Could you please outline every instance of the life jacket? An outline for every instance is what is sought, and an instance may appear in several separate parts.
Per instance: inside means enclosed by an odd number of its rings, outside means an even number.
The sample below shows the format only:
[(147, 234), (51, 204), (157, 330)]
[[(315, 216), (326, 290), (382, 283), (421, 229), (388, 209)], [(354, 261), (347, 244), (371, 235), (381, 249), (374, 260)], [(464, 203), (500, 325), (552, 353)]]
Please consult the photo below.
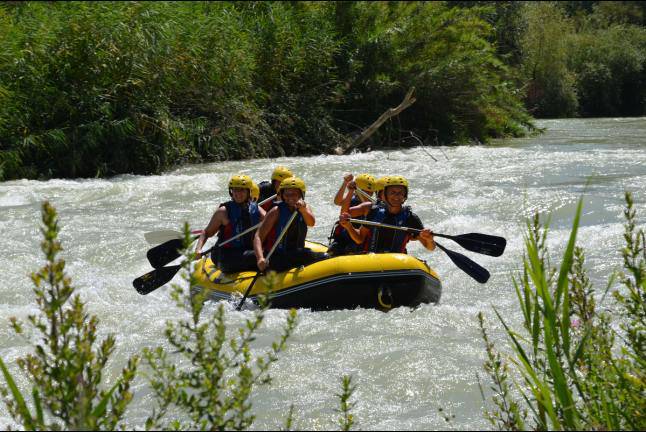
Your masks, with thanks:
[[(285, 251), (304, 248), (308, 228), (303, 217), (299, 212), (282, 239), (276, 250), (281, 251)], [(278, 236), (284, 229), (293, 213), (285, 202), (281, 201), (275, 205), (279, 208), (279, 219), (277, 224), (270, 231), (263, 245), (266, 250), (270, 250), (273, 246)]]
[[(391, 229), (389, 228), (382, 228), (371, 225), (369, 233), (364, 241), (363, 246), (364, 252), (382, 252), (407, 253), (406, 246), (410, 239), (410, 235), (407, 231), (393, 230), (394, 232), (391, 245), (384, 248), (383, 245), (378, 251), (379, 239), (379, 234), (381, 230)], [(374, 205), (367, 217), (367, 220), (380, 223), (384, 221), (389, 214), (387, 205)], [(404, 206), (400, 212), (395, 215), (395, 223), (392, 225), (401, 226), (405, 225), (412, 213), (410, 206)]]
[[(229, 221), (228, 225), (221, 225), (219, 229), (218, 240), (217, 245), (237, 235), (260, 222), (260, 213), (256, 203), (252, 203), (241, 205), (232, 200), (220, 205), (226, 208)], [(254, 233), (251, 232), (243, 236), (224, 245), (223, 248), (253, 249), (253, 245), (252, 241)]]
[[(330, 236), (328, 240), (337, 242), (344, 245), (349, 244), (355, 244), (354, 239), (353, 241), (346, 229), (341, 226), (337, 221), (334, 225)], [(356, 195), (351, 198), (350, 207), (357, 206), (363, 202)], [(365, 220), (365, 216), (358, 216), (354, 219)], [(362, 226), (358, 224), (352, 224), (355, 228), (359, 228)]]

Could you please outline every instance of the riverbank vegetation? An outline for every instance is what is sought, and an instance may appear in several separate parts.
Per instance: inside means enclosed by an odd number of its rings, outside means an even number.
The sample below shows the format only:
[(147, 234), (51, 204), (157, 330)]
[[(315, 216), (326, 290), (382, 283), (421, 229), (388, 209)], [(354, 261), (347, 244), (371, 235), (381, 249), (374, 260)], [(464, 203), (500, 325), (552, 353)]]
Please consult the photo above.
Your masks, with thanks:
[[(523, 328), (512, 328), (498, 312), (494, 310), (505, 330), (512, 349), (510, 354), (500, 354), (488, 335), (481, 312), (479, 318), (488, 356), (485, 368), (491, 380), (490, 408), (485, 414), (497, 430), (644, 430), (646, 426), (644, 407), (646, 390), (646, 240), (643, 229), (636, 226), (636, 217), (631, 195), (626, 193), (625, 226), (623, 256), (623, 269), (614, 273), (603, 291), (597, 291), (586, 276), (584, 251), (575, 245), (582, 207), (580, 202), (574, 221), (572, 232), (559, 269), (552, 267), (546, 241), (549, 227), (539, 224), (538, 216), (528, 228), (523, 270), (514, 281), (519, 305), (523, 315)], [(621, 283), (619, 288), (613, 287), (615, 279)], [(606, 296), (610, 292), (614, 303)]]
[(533, 129), (532, 116), (545, 117), (586, 115), (644, 115), (646, 111), (646, 58), (645, 5), (637, 2), (198, 2), (2, 2), (0, 10), (0, 179), (109, 176), (122, 173), (153, 174), (182, 163), (327, 153), (349, 142), (386, 110), (397, 105), (410, 88), (415, 88), (416, 103), (383, 125), (359, 150), (378, 147), (486, 142), (491, 137), (519, 136)]

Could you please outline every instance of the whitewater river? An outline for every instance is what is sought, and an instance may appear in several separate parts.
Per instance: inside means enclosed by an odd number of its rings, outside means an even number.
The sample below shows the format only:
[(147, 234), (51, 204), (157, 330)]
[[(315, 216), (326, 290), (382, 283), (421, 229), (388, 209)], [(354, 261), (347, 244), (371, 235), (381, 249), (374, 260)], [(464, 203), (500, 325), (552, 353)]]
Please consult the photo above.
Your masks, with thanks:
[[(185, 220), (198, 229), (206, 225), (216, 204), (227, 197), (226, 184), (231, 174), (245, 173), (260, 181), (268, 178), (275, 165), (286, 165), (305, 180), (317, 223), (308, 238), (324, 243), (339, 210), (331, 203), (345, 172), (406, 175), (411, 185), (408, 201), (426, 225), (439, 233), (455, 234), (479, 232), (503, 236), (509, 241), (504, 256), (497, 258), (466, 252), (448, 239), (441, 244), (469, 256), (492, 272), (488, 284), (480, 285), (460, 270), (440, 251), (428, 252), (415, 241), (408, 252), (428, 261), (442, 279), (443, 293), (440, 305), (426, 305), (414, 310), (399, 308), (387, 314), (370, 309), (323, 312), (299, 311), (299, 324), (287, 350), (273, 369), (274, 385), (258, 389), (254, 397), (255, 429), (279, 428), (292, 403), (295, 408), (295, 427), (305, 429), (336, 428), (340, 376), (351, 373), (357, 388), (355, 395), (358, 428), (367, 430), (424, 429), (490, 429), (482, 414), (485, 405), (477, 385), (485, 353), (476, 318), (477, 311), (486, 311), (493, 338), (501, 347), (506, 343), (499, 324), (494, 320), (493, 305), (514, 325), (521, 319), (510, 277), (520, 268), (526, 218), (536, 212), (553, 215), (549, 241), (554, 257), (563, 251), (578, 198), (583, 197), (584, 206), (579, 244), (585, 247), (590, 276), (598, 290), (604, 288), (607, 275), (621, 264), (623, 190), (633, 191), (641, 226), (646, 217), (646, 118), (539, 121), (547, 132), (537, 137), (501, 141), (489, 146), (438, 147), (372, 152), (368, 154), (256, 160), (189, 166), (158, 176), (121, 176), (107, 180), (15, 181), (0, 183), (0, 356), (14, 371), (23, 389), (27, 382), (17, 370), (14, 359), (29, 352), (30, 346), (8, 328), (9, 316), (25, 317), (36, 310), (28, 274), (41, 266), (40, 203), (49, 199), (59, 211), (62, 240), (68, 273), (91, 312), (99, 316), (101, 334), (114, 333), (118, 342), (108, 376), (111, 382), (130, 356), (149, 346), (168, 346), (163, 335), (165, 321), (185, 317), (170, 300), (167, 286), (145, 297), (135, 293), (131, 280), (149, 270), (144, 232), (161, 229), (178, 229)], [(141, 428), (154, 405), (151, 393), (143, 379), (138, 379), (126, 420), (129, 427)], [(259, 340), (267, 342), (279, 334), (287, 312), (270, 310)], [(237, 312), (228, 304), (230, 325), (240, 325), (252, 312)], [(0, 426), (15, 426), (3, 403), (0, 407)], [(455, 417), (446, 423), (444, 413)]]

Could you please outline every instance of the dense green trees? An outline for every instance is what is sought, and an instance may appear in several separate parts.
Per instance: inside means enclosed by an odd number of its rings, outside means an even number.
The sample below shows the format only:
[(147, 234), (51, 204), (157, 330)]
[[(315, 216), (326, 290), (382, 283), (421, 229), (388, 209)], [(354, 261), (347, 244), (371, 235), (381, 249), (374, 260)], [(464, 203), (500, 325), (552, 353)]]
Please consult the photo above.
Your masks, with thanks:
[(637, 2), (573, 2), (532, 4), (507, 2), (212, 2), (34, 3), (3, 2), (0, 7), (0, 179), (105, 176), (121, 173), (156, 173), (180, 163), (327, 152), (348, 141), (387, 109), (399, 103), (408, 89), (415, 86), (417, 102), (396, 119), (383, 125), (365, 146), (484, 142), (491, 137), (521, 134), (532, 127), (528, 112), (536, 116), (598, 115), (643, 115), (646, 108), (644, 7)]

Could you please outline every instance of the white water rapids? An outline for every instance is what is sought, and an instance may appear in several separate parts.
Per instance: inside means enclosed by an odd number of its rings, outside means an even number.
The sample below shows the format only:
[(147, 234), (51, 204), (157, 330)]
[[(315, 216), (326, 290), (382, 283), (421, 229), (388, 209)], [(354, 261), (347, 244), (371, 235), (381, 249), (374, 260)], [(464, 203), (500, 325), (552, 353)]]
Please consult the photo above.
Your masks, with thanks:
[[(339, 209), (331, 203), (345, 172), (405, 175), (411, 184), (408, 202), (426, 226), (441, 234), (479, 232), (503, 236), (509, 241), (505, 254), (498, 259), (465, 251), (449, 240), (439, 240), (445, 247), (467, 255), (491, 272), (489, 283), (480, 285), (460, 270), (440, 250), (430, 253), (414, 241), (408, 252), (427, 261), (441, 275), (443, 293), (440, 305), (425, 305), (412, 311), (403, 307), (387, 313), (369, 310), (323, 312), (299, 311), (299, 324), (285, 351), (272, 369), (273, 385), (257, 389), (254, 396), (255, 430), (280, 428), (291, 404), (295, 406), (295, 427), (302, 429), (336, 429), (340, 376), (350, 373), (357, 388), (355, 395), (357, 427), (366, 430), (488, 429), (476, 373), (487, 383), (482, 367), (486, 355), (476, 319), (477, 311), (485, 311), (494, 341), (503, 349), (507, 343), (491, 306), (516, 327), (521, 317), (510, 278), (521, 266), (526, 218), (536, 212), (552, 215), (549, 242), (555, 263), (566, 244), (578, 198), (583, 197), (584, 205), (578, 243), (586, 249), (588, 273), (598, 291), (604, 289), (609, 273), (621, 265), (624, 189), (633, 192), (641, 226), (646, 218), (646, 118), (539, 121), (546, 132), (538, 137), (500, 141), (491, 146), (435, 147), (385, 151), (346, 156), (326, 156), (239, 161), (183, 167), (160, 176), (120, 176), (107, 180), (12, 181), (0, 183), (0, 357), (8, 364), (22, 389), (29, 393), (25, 376), (17, 370), (15, 359), (30, 352), (30, 345), (12, 333), (7, 322), (10, 315), (24, 319), (36, 310), (29, 274), (44, 265), (40, 247), (40, 211), (42, 200), (50, 200), (58, 211), (66, 270), (91, 313), (99, 316), (101, 334), (114, 333), (118, 343), (106, 377), (111, 383), (129, 358), (147, 346), (168, 346), (163, 335), (166, 321), (185, 317), (170, 300), (167, 286), (143, 297), (135, 292), (131, 280), (149, 271), (143, 232), (164, 229), (179, 229), (185, 220), (195, 228), (205, 227), (217, 203), (227, 199), (226, 184), (231, 175), (244, 172), (259, 182), (268, 178), (276, 165), (286, 165), (307, 182), (307, 196), (318, 221), (307, 237), (325, 243)], [(135, 398), (127, 413), (126, 424), (140, 429), (155, 403), (144, 379), (136, 379)], [(270, 310), (259, 335), (260, 347), (279, 336), (287, 312)], [(228, 317), (233, 329), (252, 314), (248, 311), (237, 312), (228, 304)], [(0, 407), (0, 425), (17, 428), (3, 403)], [(204, 312), (207, 318), (214, 308), (211, 304)], [(456, 416), (447, 424), (444, 414)]]

